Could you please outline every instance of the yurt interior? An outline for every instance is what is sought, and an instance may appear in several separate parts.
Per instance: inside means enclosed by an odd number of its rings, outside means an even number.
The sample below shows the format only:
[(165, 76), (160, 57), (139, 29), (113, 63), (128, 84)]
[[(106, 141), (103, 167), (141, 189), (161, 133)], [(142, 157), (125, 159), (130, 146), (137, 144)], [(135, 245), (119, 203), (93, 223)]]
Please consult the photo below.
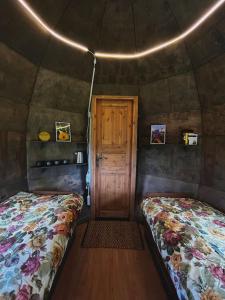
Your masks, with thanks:
[(225, 0), (4, 0), (0, 0), (0, 245), (0, 300), (225, 300)]

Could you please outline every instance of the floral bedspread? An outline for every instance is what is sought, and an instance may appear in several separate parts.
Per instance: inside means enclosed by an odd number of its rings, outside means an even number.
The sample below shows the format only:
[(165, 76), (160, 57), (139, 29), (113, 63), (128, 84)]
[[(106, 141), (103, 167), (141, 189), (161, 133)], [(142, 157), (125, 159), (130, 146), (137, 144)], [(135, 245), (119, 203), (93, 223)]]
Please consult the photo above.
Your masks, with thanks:
[(5, 201), (0, 204), (0, 300), (26, 300), (30, 299), (35, 300), (44, 299), (47, 295), (51, 287), (56, 272), (60, 264), (66, 249), (67, 244), (72, 231), (72, 227), (83, 205), (83, 200), (81, 196), (75, 194), (65, 195), (46, 195), (40, 196), (30, 193), (21, 192)]
[(218, 300), (225, 299), (225, 215), (217, 210), (196, 200), (185, 198), (152, 198), (145, 199), (142, 203), (142, 209), (151, 230), (156, 243), (177, 291), (179, 299), (200, 300)]

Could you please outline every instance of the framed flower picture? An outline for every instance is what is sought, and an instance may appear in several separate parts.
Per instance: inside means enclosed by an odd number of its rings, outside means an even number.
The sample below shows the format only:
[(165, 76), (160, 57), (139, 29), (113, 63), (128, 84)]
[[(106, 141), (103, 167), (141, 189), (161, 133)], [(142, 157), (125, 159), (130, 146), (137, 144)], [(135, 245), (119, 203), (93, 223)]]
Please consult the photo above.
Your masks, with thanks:
[(66, 122), (55, 122), (56, 134), (56, 141), (59, 142), (71, 142), (71, 130), (70, 123)]
[(166, 125), (151, 125), (151, 131), (150, 144), (165, 144), (166, 134)]

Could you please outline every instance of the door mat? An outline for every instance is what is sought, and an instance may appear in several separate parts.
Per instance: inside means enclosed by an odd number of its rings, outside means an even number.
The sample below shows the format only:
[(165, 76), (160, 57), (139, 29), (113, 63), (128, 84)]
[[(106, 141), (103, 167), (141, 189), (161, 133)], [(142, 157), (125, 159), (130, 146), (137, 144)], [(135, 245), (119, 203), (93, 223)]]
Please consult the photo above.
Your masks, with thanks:
[(90, 221), (88, 224), (81, 246), (84, 248), (109, 248), (126, 249), (143, 250), (144, 246), (140, 230), (138, 225), (136, 222), (118, 221)]

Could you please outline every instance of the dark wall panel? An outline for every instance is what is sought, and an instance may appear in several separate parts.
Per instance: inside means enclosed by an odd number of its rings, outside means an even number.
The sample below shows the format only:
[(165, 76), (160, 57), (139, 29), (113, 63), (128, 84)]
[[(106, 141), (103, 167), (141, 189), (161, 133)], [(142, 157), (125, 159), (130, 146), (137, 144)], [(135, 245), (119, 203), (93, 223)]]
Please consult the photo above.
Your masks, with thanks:
[(1, 200), (21, 190), (27, 190), (26, 157), (26, 135), (29, 99), (31, 95), (33, 84), (35, 77), (36, 67), (29, 62), (24, 58), (8, 48), (4, 45), (0, 43), (0, 54), (2, 58), (0, 62), (0, 116), (1, 114), (0, 123), (0, 198)]
[[(175, 76), (146, 85), (142, 86), (140, 90), (140, 105), (139, 128), (139, 144), (138, 167), (138, 182), (137, 191), (139, 198), (148, 192), (185, 192), (197, 197), (200, 179), (201, 145), (185, 147), (181, 143), (180, 137), (182, 129), (191, 129), (200, 134), (201, 134), (201, 113), (199, 100), (196, 86), (194, 76), (192, 72), (189, 72)], [(166, 140), (166, 145), (150, 145), (150, 129), (151, 124), (164, 124), (167, 126)]]
[[(41, 68), (40, 68), (34, 89), (29, 113), (27, 139), (28, 178), (29, 190), (50, 190), (73, 191), (84, 193), (85, 185), (85, 179), (86, 167), (76, 166), (66, 166), (54, 167), (46, 169), (36, 169), (30, 167), (35, 166), (36, 161), (49, 160), (56, 160), (69, 159), (72, 163), (74, 156), (74, 152), (79, 150), (86, 151), (86, 145), (75, 142), (85, 141), (87, 122), (87, 111), (90, 87), (89, 83)], [(48, 131), (51, 135), (51, 141), (55, 141), (55, 121), (67, 122), (71, 122), (72, 141), (76, 143), (48, 143), (44, 144), (36, 142), (40, 131)]]
[(225, 208), (225, 128), (225, 54), (198, 69), (196, 75), (198, 83), (200, 96), (202, 107), (203, 137), (202, 165), (201, 172), (201, 176), (200, 197), (207, 200), (216, 206)]

